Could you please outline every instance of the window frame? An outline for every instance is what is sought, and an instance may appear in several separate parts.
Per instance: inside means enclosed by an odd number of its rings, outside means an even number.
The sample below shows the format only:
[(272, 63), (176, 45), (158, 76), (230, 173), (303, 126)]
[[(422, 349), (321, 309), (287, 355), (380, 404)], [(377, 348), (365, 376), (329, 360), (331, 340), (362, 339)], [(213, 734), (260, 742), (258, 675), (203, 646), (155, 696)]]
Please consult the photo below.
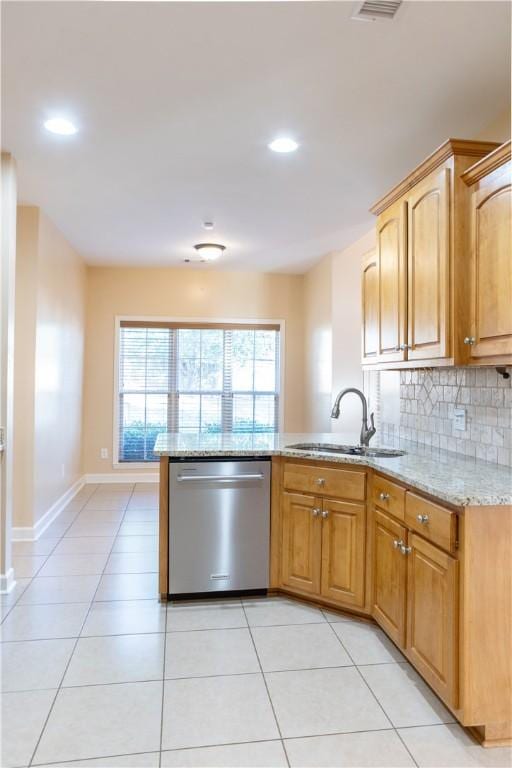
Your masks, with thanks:
[(114, 320), (113, 395), (112, 469), (133, 469), (154, 468), (158, 466), (159, 461), (135, 462), (120, 462), (119, 457), (119, 445), (118, 441), (119, 429), (119, 370), (120, 330), (122, 322), (159, 323), (188, 323), (208, 326), (238, 324), (250, 327), (273, 324), (279, 326), (279, 364), (280, 381), (278, 417), (281, 431), (284, 423), (285, 362), (285, 319), (217, 318), (208, 318), (143, 315), (115, 315)]

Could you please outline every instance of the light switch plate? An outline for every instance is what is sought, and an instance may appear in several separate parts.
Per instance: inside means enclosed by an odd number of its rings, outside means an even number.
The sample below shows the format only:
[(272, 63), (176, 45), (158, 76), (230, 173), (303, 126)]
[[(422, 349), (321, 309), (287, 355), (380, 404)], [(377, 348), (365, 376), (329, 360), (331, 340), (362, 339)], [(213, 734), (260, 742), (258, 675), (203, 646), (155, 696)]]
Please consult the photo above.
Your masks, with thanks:
[(455, 408), (453, 413), (454, 423), (454, 429), (458, 431), (466, 431), (466, 409), (462, 408)]

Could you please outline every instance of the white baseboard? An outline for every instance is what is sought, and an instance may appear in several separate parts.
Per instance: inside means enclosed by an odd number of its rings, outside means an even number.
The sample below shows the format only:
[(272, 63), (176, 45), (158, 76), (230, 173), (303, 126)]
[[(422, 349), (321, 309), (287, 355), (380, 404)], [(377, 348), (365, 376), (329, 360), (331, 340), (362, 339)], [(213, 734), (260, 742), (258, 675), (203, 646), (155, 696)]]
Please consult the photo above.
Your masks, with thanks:
[(0, 594), (6, 594), (10, 593), (16, 584), (14, 577), (14, 570), (12, 567), (4, 574), (0, 574)]
[(84, 477), (86, 483), (93, 483), (97, 484), (110, 483), (158, 483), (159, 479), (159, 475), (158, 472), (143, 473), (129, 472), (125, 472), (121, 473), (109, 473), (87, 474)]
[(12, 541), (34, 541), (40, 538), (42, 534), (56, 519), (74, 497), (84, 486), (86, 482), (85, 476), (82, 476), (57, 500), (37, 522), (34, 526), (16, 527), (12, 527)]

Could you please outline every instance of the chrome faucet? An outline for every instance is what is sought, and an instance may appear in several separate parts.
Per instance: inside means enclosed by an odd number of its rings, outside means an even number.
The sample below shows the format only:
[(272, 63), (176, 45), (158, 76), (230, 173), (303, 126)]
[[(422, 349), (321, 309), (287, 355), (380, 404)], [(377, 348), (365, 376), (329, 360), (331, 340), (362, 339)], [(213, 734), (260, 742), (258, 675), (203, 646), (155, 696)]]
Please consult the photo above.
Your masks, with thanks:
[(360, 436), (360, 444), (363, 446), (368, 446), (371, 439), (377, 431), (374, 424), (374, 413), (370, 413), (370, 419), (371, 427), (368, 426), (368, 407), (366, 398), (362, 391), (356, 388), (346, 388), (338, 393), (330, 417), (338, 419), (340, 414), (340, 402), (345, 395), (351, 393), (355, 394), (360, 398), (362, 405), (362, 424)]

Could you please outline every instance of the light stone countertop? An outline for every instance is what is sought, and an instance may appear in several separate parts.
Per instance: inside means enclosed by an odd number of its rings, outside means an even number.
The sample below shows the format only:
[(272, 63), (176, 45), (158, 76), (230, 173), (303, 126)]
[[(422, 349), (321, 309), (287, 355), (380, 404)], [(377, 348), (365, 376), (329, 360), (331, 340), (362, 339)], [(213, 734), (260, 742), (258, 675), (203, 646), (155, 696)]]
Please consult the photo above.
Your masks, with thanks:
[(458, 507), (488, 505), (512, 505), (512, 469), (428, 446), (403, 440), (384, 441), (378, 434), (370, 447), (399, 448), (406, 451), (405, 456), (380, 458), (329, 453), (315, 450), (299, 450), (287, 447), (296, 443), (321, 443), (357, 445), (359, 435), (352, 433), (209, 433), (197, 434), (163, 433), (158, 435), (154, 452), (163, 456), (186, 458), (241, 456), (272, 456), (276, 455), (367, 466), (380, 471), (419, 490)]

